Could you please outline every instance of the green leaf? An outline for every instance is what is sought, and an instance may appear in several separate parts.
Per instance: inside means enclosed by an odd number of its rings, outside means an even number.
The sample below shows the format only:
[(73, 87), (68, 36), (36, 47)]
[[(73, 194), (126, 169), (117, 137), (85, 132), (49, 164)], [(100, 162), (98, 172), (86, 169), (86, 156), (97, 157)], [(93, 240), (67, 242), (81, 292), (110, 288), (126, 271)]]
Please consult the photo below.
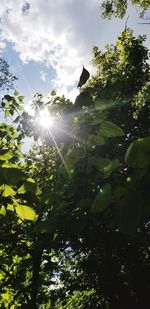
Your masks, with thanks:
[(150, 136), (147, 136), (147, 137), (134, 141), (129, 147), (126, 153), (125, 159), (125, 163), (129, 166), (135, 168), (147, 168), (150, 164)]
[(103, 177), (106, 178), (110, 176), (114, 170), (116, 170), (120, 165), (120, 163), (118, 159), (114, 159), (111, 161), (110, 159), (98, 156), (93, 156), (93, 157), (91, 156), (88, 160), (88, 169), (91, 169), (92, 166), (97, 168), (103, 173)]
[(10, 151), (6, 150), (2, 151), (1, 149), (0, 154), (0, 159), (1, 161), (5, 161), (10, 160), (13, 156), (13, 155)]
[(35, 182), (33, 178), (27, 178), (27, 181), (32, 183), (36, 183)]
[(28, 191), (29, 191), (26, 185), (24, 183), (18, 190), (18, 194), (24, 194)]
[(111, 185), (109, 184), (105, 184), (100, 190), (96, 196), (96, 197), (93, 203), (91, 208), (91, 212), (96, 213), (100, 213), (106, 209), (109, 205), (111, 200), (112, 194)]
[(97, 99), (95, 102), (95, 106), (96, 110), (101, 110), (101, 111), (110, 109), (111, 108), (119, 104), (118, 103), (118, 102), (113, 100), (107, 99)]
[(0, 173), (1, 177), (0, 180), (0, 184), (3, 184), (14, 185), (20, 181), (20, 180), (24, 179), (24, 176), (22, 170), (20, 169), (19, 168), (16, 164), (3, 164), (0, 168)]
[(37, 223), (36, 224), (34, 228), (34, 232), (37, 233), (51, 233), (55, 232), (58, 226), (58, 222), (59, 222), (55, 216), (52, 217), (51, 216), (48, 220), (42, 221), (41, 221)]
[(18, 98), (20, 102), (22, 102), (24, 98), (24, 96), (19, 96)]
[(6, 211), (5, 206), (2, 205), (0, 209), (0, 215), (6, 216), (4, 215), (6, 215)]
[(25, 182), (18, 190), (18, 194), (25, 194), (27, 192), (33, 192), (37, 195), (41, 194), (41, 192), (37, 185), (35, 184), (33, 179), (29, 178), (28, 181)]
[(50, 222), (46, 221), (40, 221), (42, 222), (38, 222), (34, 228), (34, 232), (37, 233), (49, 233), (53, 231), (53, 229), (54, 231), (53, 226), (51, 226)]
[(8, 204), (7, 206), (7, 210), (12, 211), (14, 211), (14, 205), (12, 204)]
[(10, 294), (8, 292), (6, 293), (2, 293), (1, 295), (2, 299), (3, 299), (8, 302), (9, 298), (10, 298)]
[(19, 166), (17, 164), (9, 163), (3, 163), (2, 166), (2, 168), (13, 169), (11, 168), (15, 169), (19, 169)]
[(95, 125), (94, 126), (102, 123), (106, 118), (106, 113), (96, 110), (92, 115), (92, 119), (93, 117), (91, 124), (91, 125)]
[(90, 147), (98, 145), (100, 146), (105, 144), (105, 138), (103, 136), (96, 134), (98, 135), (90, 135), (87, 141), (88, 146)]
[(101, 135), (103, 135), (105, 137), (116, 137), (123, 136), (124, 134), (123, 130), (115, 124), (112, 122), (108, 121), (104, 121), (101, 125), (100, 127), (100, 131)]
[(17, 215), (22, 219), (24, 219), (34, 221), (37, 219), (37, 216), (35, 212), (30, 206), (22, 205), (17, 203), (15, 208), (16, 210)]
[(116, 170), (120, 165), (120, 163), (118, 159), (115, 159), (111, 161), (108, 165), (104, 167), (103, 171), (106, 178), (110, 176), (114, 170)]
[(5, 118), (7, 118), (9, 116), (10, 112), (9, 110), (5, 110)]
[(55, 96), (56, 95), (56, 91), (53, 89), (51, 92), (51, 96)]
[(14, 92), (14, 96), (18, 96), (19, 94), (19, 93), (16, 89)]
[(88, 162), (88, 166), (89, 168), (93, 166), (94, 166), (101, 170), (102, 171), (104, 171), (104, 168), (108, 166), (109, 165), (111, 161), (108, 159), (103, 157), (97, 156), (91, 156), (90, 158), (89, 156)]
[(8, 185), (4, 185), (4, 189), (2, 195), (3, 196), (5, 197), (12, 196), (16, 195), (16, 192), (12, 189), (13, 188)]

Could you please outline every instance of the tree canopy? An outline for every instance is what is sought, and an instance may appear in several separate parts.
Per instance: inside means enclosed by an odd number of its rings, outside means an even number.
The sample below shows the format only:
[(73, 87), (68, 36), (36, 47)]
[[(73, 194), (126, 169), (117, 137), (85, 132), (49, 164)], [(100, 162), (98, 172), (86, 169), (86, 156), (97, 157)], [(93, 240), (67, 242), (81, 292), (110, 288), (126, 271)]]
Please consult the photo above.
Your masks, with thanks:
[[(150, 213), (149, 204), (150, 163), (149, 104), (150, 96), (148, 50), (144, 45), (144, 37), (134, 37), (131, 29), (125, 29), (119, 37), (115, 45), (107, 46), (104, 52), (97, 47), (93, 48), (93, 64), (97, 71), (88, 81), (82, 74), (82, 86), (74, 104), (63, 96), (59, 97), (54, 90), (46, 99), (39, 92), (34, 98), (31, 105), (32, 113), (26, 111), (23, 97), (16, 91), (11, 95), (6, 94), (1, 101), (1, 109), (6, 117), (12, 116), (13, 124), (1, 123), (0, 128), (0, 204), (0, 254), (1, 308), (66, 309), (78, 308), (79, 309), (106, 308), (110, 309), (149, 308), (150, 302), (149, 288), (150, 282), (150, 261), (149, 228)], [(30, 138), (34, 140), (29, 153), (22, 153), (23, 138)], [(41, 114), (45, 121), (40, 124)], [(45, 112), (48, 120), (43, 117)]]
[(2, 58), (0, 56), (0, 88), (2, 89), (6, 88), (7, 90), (12, 87), (13, 83), (17, 78), (10, 72), (8, 63)]
[(150, 3), (149, 0), (130, 0), (132, 1), (124, 0), (106, 0), (102, 2), (101, 6), (102, 12), (102, 16), (105, 18), (110, 18), (113, 16), (117, 17), (122, 18), (125, 16), (129, 3), (130, 4), (134, 5), (141, 9), (141, 16), (143, 16), (144, 12), (150, 7)]

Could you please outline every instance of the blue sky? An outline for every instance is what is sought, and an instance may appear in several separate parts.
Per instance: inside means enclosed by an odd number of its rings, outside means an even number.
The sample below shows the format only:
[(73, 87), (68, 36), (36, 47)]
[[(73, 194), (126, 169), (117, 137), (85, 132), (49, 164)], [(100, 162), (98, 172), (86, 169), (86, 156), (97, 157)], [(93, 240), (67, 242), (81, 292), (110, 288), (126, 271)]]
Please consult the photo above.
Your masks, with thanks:
[[(129, 15), (128, 24), (134, 31), (134, 35), (142, 34), (146, 34), (148, 38), (146, 42), (146, 46), (150, 47), (150, 25), (139, 25), (139, 13), (137, 8), (130, 7), (124, 19), (124, 20), (113, 19), (109, 21), (100, 18), (100, 0), (33, 0), (29, 1), (19, 0), (6, 0), (1, 2), (0, 7), (0, 39), (1, 53), (10, 65), (11, 70), (18, 78), (16, 85), (22, 95), (25, 95), (27, 100), (31, 99), (36, 92), (40, 92), (45, 95), (50, 93), (52, 89), (57, 89), (58, 93), (64, 94), (72, 99), (77, 93), (76, 87), (83, 65), (91, 72), (93, 71), (90, 61), (92, 57), (91, 55), (92, 47), (96, 45), (103, 49), (106, 44), (115, 42), (118, 35), (124, 29), (127, 16)], [(150, 9), (145, 15), (150, 17)]]

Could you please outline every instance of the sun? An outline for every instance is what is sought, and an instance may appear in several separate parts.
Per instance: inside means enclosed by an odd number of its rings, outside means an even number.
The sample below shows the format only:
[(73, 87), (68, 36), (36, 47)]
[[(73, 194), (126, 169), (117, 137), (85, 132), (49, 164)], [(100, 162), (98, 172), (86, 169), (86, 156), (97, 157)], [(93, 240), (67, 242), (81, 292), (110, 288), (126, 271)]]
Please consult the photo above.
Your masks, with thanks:
[(39, 125), (44, 128), (48, 128), (52, 127), (52, 124), (53, 126), (55, 120), (54, 117), (51, 116), (48, 110), (49, 109), (45, 109), (39, 112)]

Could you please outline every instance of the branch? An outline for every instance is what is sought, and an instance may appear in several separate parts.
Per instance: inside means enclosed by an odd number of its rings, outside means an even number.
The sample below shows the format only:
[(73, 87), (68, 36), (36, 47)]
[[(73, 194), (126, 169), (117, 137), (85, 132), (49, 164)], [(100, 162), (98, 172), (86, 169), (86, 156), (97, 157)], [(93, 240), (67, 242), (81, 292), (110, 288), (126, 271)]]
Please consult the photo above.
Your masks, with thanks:
[(39, 287), (39, 276), (41, 261), (43, 252), (42, 248), (41, 250), (34, 250), (32, 254), (33, 264), (33, 269), (32, 282), (31, 295), (31, 299), (32, 309), (38, 309), (37, 303), (37, 299)]

